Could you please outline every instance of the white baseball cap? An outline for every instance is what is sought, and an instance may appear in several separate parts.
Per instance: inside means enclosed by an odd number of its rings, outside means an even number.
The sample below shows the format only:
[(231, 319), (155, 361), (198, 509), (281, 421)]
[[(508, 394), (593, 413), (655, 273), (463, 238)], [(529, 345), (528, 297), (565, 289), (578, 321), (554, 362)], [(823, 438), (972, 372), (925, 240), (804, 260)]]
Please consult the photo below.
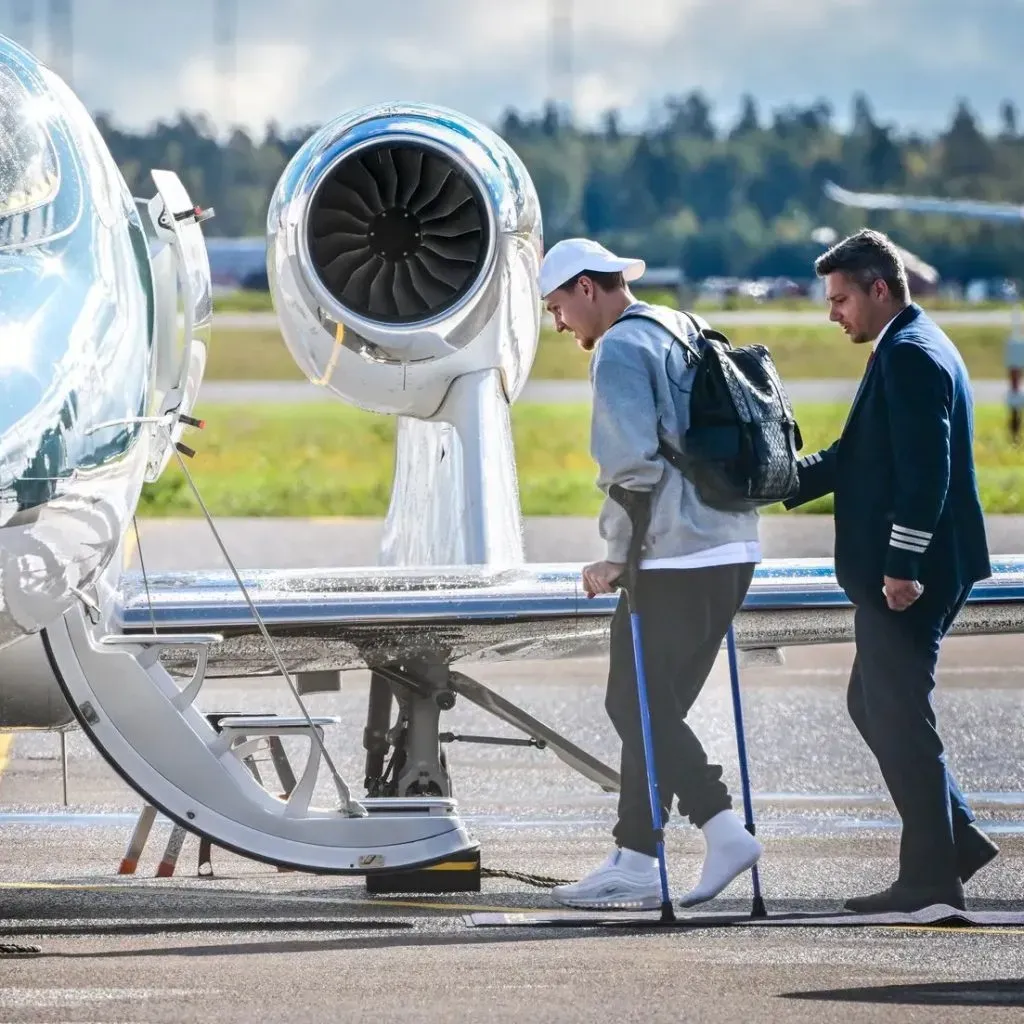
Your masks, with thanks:
[(616, 256), (598, 242), (584, 238), (569, 238), (556, 243), (545, 255), (539, 274), (539, 286), (541, 297), (545, 298), (558, 288), (577, 275), (585, 271), (604, 272), (622, 271), (625, 281), (632, 281), (641, 277), (647, 268), (643, 259), (629, 259)]

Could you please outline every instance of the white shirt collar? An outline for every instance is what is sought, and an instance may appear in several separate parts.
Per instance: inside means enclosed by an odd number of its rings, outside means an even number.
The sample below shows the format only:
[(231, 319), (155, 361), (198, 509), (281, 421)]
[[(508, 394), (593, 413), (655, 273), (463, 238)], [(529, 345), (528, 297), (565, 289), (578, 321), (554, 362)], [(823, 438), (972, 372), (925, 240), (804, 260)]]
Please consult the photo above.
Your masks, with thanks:
[(902, 310), (892, 317), (882, 329), (872, 343), (872, 350), (874, 351), (879, 341), (884, 335), (894, 321), (900, 314)]

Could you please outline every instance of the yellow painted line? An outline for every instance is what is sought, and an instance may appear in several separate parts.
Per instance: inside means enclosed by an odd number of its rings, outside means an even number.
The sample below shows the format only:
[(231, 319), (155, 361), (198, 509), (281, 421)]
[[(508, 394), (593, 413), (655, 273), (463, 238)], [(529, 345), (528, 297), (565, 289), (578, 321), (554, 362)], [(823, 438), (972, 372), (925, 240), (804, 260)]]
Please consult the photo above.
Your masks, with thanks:
[(2, 776), (10, 757), (10, 752), (14, 739), (13, 735), (5, 734), (0, 734), (0, 776)]

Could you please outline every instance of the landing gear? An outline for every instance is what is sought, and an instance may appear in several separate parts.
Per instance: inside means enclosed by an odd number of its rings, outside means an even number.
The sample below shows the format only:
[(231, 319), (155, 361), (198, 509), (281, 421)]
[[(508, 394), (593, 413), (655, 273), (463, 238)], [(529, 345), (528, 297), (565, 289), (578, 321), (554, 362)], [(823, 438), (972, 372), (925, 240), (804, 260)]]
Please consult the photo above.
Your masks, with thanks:
[[(448, 685), (449, 672), (446, 666), (422, 663), (379, 669), (372, 672), (364, 744), (367, 753), (365, 783), (368, 796), (393, 797), (431, 796), (450, 797), (453, 791), (446, 755), (440, 743), (440, 714), (455, 707), (455, 695)], [(398, 702), (398, 716), (395, 725), (391, 725), (392, 702)], [(392, 755), (385, 768), (385, 759), (390, 749)]]

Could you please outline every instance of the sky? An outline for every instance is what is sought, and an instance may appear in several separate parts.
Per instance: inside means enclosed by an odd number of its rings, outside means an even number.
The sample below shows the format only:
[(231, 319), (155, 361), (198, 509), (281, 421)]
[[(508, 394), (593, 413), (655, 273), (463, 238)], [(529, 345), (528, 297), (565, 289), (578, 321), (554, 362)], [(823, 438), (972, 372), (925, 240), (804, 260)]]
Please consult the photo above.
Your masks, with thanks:
[[(753, 94), (763, 111), (822, 98), (832, 103), (839, 125), (846, 125), (855, 91), (867, 93), (878, 120), (906, 130), (937, 131), (946, 125), (957, 99), (965, 98), (986, 127), (995, 128), (1004, 98), (1024, 107), (1024, 84), (1019, 71), (1024, 31), (1024, 0), (633, 0), (248, 0), (235, 0), (238, 10), (234, 87), (223, 87), (214, 32), (214, 0), (74, 0), (72, 85), (94, 113), (104, 111), (123, 127), (140, 128), (183, 111), (206, 113), (219, 128), (238, 123), (259, 136), (271, 120), (283, 129), (323, 122), (357, 106), (399, 99), (442, 104), (494, 125), (508, 107), (536, 113), (553, 93), (569, 99), (578, 122), (594, 124), (609, 107), (619, 108), (626, 126), (644, 124), (667, 97), (702, 89), (722, 124), (734, 120), (742, 94)], [(48, 60), (47, 3), (31, 0), (39, 11), (31, 40), (17, 32), (16, 0), (0, 0), (0, 29)], [(572, 9), (572, 32), (551, 33), (552, 11)]]

